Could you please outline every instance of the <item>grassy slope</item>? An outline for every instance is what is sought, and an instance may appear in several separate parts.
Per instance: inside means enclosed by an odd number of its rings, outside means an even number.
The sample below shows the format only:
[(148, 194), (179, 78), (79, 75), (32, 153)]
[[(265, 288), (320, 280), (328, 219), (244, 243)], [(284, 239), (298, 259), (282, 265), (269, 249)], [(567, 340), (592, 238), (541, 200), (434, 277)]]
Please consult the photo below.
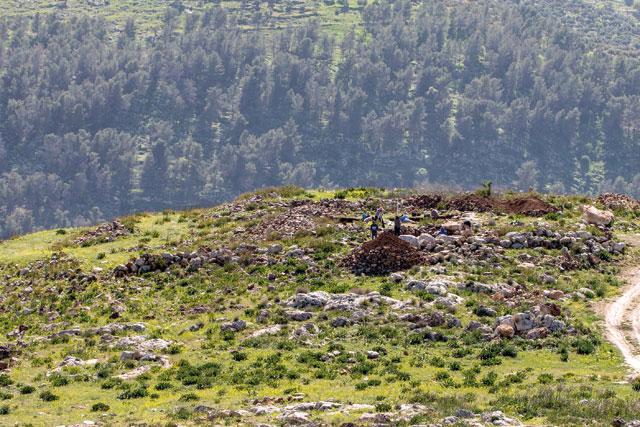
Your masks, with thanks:
[[(179, 409), (184, 407), (187, 415), (196, 404), (225, 408), (244, 408), (248, 397), (281, 396), (293, 391), (305, 393), (305, 402), (331, 398), (344, 402), (405, 404), (409, 396), (418, 395), (436, 399), (433, 404), (437, 415), (451, 415), (460, 405), (479, 410), (498, 408), (517, 413), (517, 405), (495, 401), (499, 396), (515, 396), (525, 390), (534, 393), (543, 389), (537, 378), (544, 373), (551, 374), (553, 387), (564, 385), (576, 403), (581, 397), (596, 399), (606, 391), (622, 398), (636, 395), (624, 381), (627, 372), (617, 352), (604, 342), (594, 354), (580, 355), (571, 350), (569, 363), (562, 362), (553, 347), (529, 348), (523, 342), (516, 358), (504, 357), (498, 366), (481, 366), (476, 356), (481, 344), (469, 344), (472, 354), (459, 359), (451, 358), (452, 348), (447, 344), (431, 344), (407, 347), (403, 342), (404, 331), (399, 326), (393, 338), (384, 338), (382, 325), (371, 324), (364, 331), (355, 326), (338, 330), (323, 327), (325, 342), (341, 343), (346, 351), (360, 351), (382, 345), (388, 350), (383, 363), (397, 357), (396, 371), (409, 373), (410, 380), (394, 380), (380, 365), (369, 378), (380, 378), (382, 384), (359, 390), (353, 388), (363, 377), (339, 374), (334, 380), (316, 378), (315, 370), (297, 360), (308, 346), (288, 346), (287, 335), (273, 337), (258, 345), (243, 344), (245, 331), (230, 338), (219, 332), (220, 318), (240, 317), (250, 322), (249, 332), (263, 327), (255, 324), (255, 308), (262, 300), (287, 299), (300, 286), (334, 292), (357, 287), (381, 291), (387, 282), (384, 278), (357, 278), (319, 260), (321, 274), (292, 274), (291, 266), (211, 268), (193, 275), (158, 273), (124, 283), (103, 275), (97, 283), (89, 285), (68, 302), (69, 282), (33, 279), (32, 284), (36, 297), (20, 298), (19, 288), (9, 287), (4, 304), (11, 308), (0, 315), (1, 332), (7, 333), (19, 323), (30, 325), (25, 341), (33, 341), (9, 376), (15, 383), (2, 389), (14, 396), (5, 402), (11, 413), (4, 418), (8, 423), (59, 424), (91, 419), (118, 424), (139, 420), (161, 422), (180, 419)], [(73, 338), (67, 342), (53, 343), (37, 338), (47, 335), (46, 326), (51, 320), (37, 314), (19, 314), (26, 307), (37, 308), (40, 301), (55, 307), (64, 325), (85, 327), (110, 323), (105, 299), (107, 295), (116, 297), (128, 308), (118, 321), (143, 321), (149, 326), (146, 334), (180, 342), (181, 353), (168, 355), (174, 364), (183, 359), (195, 364), (211, 361), (220, 363), (225, 374), (238, 370), (249, 370), (258, 359), (280, 352), (284, 366), (302, 376), (295, 379), (282, 379), (270, 385), (258, 379), (258, 385), (241, 384), (234, 386), (224, 379), (203, 390), (181, 384), (174, 378), (175, 370), (156, 369), (131, 384), (144, 383), (157, 396), (131, 400), (118, 400), (121, 390), (100, 388), (105, 380), (96, 376), (99, 368), (71, 368), (65, 375), (71, 380), (67, 386), (54, 387), (46, 375), (68, 354), (84, 359), (97, 358), (115, 375), (133, 368), (118, 360), (119, 352), (101, 347), (98, 339)], [(60, 250), (77, 259), (79, 266), (86, 271), (94, 267), (110, 268), (135, 254), (141, 245), (149, 252), (223, 245), (233, 246), (240, 241), (233, 232), (238, 226), (252, 226), (251, 211), (231, 214), (223, 207), (182, 213), (144, 214), (139, 216), (136, 233), (112, 242), (81, 248), (69, 243), (84, 230), (72, 229), (63, 235), (48, 230), (0, 243), (0, 262), (9, 273), (33, 260), (42, 258)], [(481, 276), (485, 282), (492, 283), (511, 278), (521, 283), (529, 283), (542, 270), (520, 271), (513, 260), (504, 270), (472, 271), (463, 265), (448, 265), (449, 273), (460, 278)], [(483, 386), (464, 386), (461, 371), (479, 365), (478, 381), (490, 371), (496, 372), (500, 380), (517, 371), (527, 372), (523, 383), (502, 387), (496, 393)], [(568, 291), (597, 283), (617, 283), (594, 271), (563, 273), (557, 287)], [(334, 229), (318, 239), (303, 235), (282, 241), (286, 245), (297, 244), (303, 247), (340, 241), (348, 233)], [(562, 305), (571, 310), (575, 320), (596, 328), (598, 320), (590, 308), (590, 302), (570, 301)], [(528, 419), (529, 423), (559, 422), (563, 409), (553, 408)], [(216, 310), (209, 314), (182, 314), (178, 308), (214, 303)], [(276, 281), (276, 295), (265, 294), (266, 272), (275, 271), (284, 276)], [(462, 369), (455, 371), (433, 366), (433, 356), (439, 356), (448, 364), (457, 359)], [(391, 296), (404, 300), (416, 297), (399, 285), (391, 287)], [(433, 381), (436, 372), (448, 371), (456, 387)], [(45, 403), (38, 396), (42, 390), (52, 390), (61, 399)], [(99, 401), (112, 407), (106, 414), (90, 412), (91, 405)], [(237, 362), (232, 360), (229, 349), (242, 348), (248, 360)], [(334, 422), (353, 420), (358, 414), (322, 416)], [(22, 396), (18, 391), (19, 384), (33, 384), (38, 391)], [(577, 213), (568, 209), (556, 227), (561, 228), (560, 222), (574, 223)], [(513, 218), (498, 217), (497, 229), (507, 231)], [(169, 381), (174, 386), (171, 390), (155, 391), (152, 387), (160, 381)], [(475, 317), (463, 308), (455, 314), (466, 324)], [(332, 259), (339, 259), (347, 249), (332, 243)], [(198, 332), (180, 333), (200, 320), (206, 326)], [(199, 398), (199, 402), (182, 402), (179, 397), (194, 392)], [(467, 299), (490, 304), (488, 296), (464, 295)], [(294, 197), (324, 198), (328, 193), (312, 192)], [(53, 298), (44, 291), (49, 287), (58, 287), (60, 295)], [(258, 292), (245, 291), (250, 283), (258, 284)], [(220, 213), (225, 220), (210, 220), (211, 213)], [(616, 293), (616, 286), (608, 286), (605, 293)], [(610, 414), (602, 412), (600, 421), (604, 423)], [(364, 229), (357, 239), (362, 240), (367, 233)], [(328, 348), (319, 341), (317, 350)], [(534, 219), (518, 218), (529, 224)]]
[[(3, 16), (32, 16), (37, 13), (43, 14), (55, 12), (68, 15), (85, 14), (104, 17), (116, 31), (122, 30), (128, 18), (134, 18), (138, 28), (143, 34), (152, 35), (161, 25), (163, 15), (171, 2), (160, 0), (112, 0), (105, 3), (101, 0), (68, 0), (66, 9), (60, 7), (61, 1), (55, 0), (3, 0)], [(343, 13), (339, 4), (328, 5), (321, 1), (306, 0), (288, 10), (283, 2), (274, 6), (272, 18), (269, 24), (258, 29), (266, 33), (291, 26), (297, 26), (308, 20), (317, 18), (327, 31), (339, 36), (360, 23), (359, 7), (356, 0), (349, 0), (350, 10)], [(254, 9), (242, 10), (240, 1), (232, 0), (224, 0), (219, 4), (246, 21), (243, 25), (246, 29), (254, 30), (257, 28), (251, 22)], [(213, 6), (198, 0), (182, 0), (186, 13), (202, 11)], [(268, 10), (267, 3), (262, 3), (260, 13), (267, 14)]]

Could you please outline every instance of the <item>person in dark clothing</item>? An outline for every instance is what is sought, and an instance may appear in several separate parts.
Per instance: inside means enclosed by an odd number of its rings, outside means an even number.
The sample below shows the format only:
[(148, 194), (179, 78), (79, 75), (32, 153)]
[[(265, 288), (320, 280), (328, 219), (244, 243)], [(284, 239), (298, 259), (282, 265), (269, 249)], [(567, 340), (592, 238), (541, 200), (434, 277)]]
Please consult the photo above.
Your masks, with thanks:
[(372, 240), (377, 238), (378, 229), (379, 229), (377, 224), (374, 220), (374, 223), (373, 221), (370, 227), (371, 235)]
[(397, 237), (398, 236), (401, 234), (401, 220), (400, 216), (396, 215), (394, 219), (394, 233)]

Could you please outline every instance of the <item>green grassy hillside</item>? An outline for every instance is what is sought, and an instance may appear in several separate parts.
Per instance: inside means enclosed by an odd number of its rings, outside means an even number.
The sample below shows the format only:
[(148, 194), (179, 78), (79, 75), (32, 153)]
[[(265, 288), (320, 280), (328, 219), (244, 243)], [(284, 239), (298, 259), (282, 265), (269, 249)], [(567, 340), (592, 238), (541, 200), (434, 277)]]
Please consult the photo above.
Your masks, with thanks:
[(103, 17), (115, 32), (123, 31), (128, 19), (133, 19), (139, 31), (147, 35), (154, 35), (161, 26), (162, 21), (167, 14), (188, 14), (197, 13), (219, 4), (236, 17), (244, 29), (268, 33), (284, 28), (298, 26), (312, 19), (318, 19), (326, 30), (339, 36), (361, 23), (359, 12), (362, 6), (355, 0), (348, 1), (348, 9), (341, 3), (304, 0), (283, 2), (274, 2), (271, 8), (265, 1), (257, 6), (253, 3), (233, 0), (224, 0), (218, 3), (195, 0), (188, 0), (173, 2), (158, 0), (38, 0), (25, 2), (21, 0), (7, 0), (3, 6), (3, 16), (18, 16), (31, 17), (36, 14), (59, 13), (70, 17), (80, 14)]
[[(638, 210), (618, 209), (612, 230), (582, 224), (578, 207), (588, 199), (507, 195), (500, 199), (452, 195), (442, 198), (416, 198), (409, 192), (368, 189), (326, 192), (285, 188), (246, 195), (230, 204), (185, 212), (142, 213), (99, 228), (50, 230), (0, 242), (0, 268), (4, 288), (0, 305), (1, 363), (7, 368), (0, 376), (2, 425), (60, 425), (91, 421), (109, 426), (135, 423), (191, 425), (204, 422), (289, 424), (316, 420), (334, 424), (380, 421), (404, 425), (434, 422), (453, 415), (490, 423), (496, 409), (527, 424), (609, 425), (614, 418), (632, 419), (638, 412), (638, 395), (618, 352), (604, 340), (596, 306), (619, 291), (618, 269), (636, 260), (637, 250), (612, 245), (625, 235), (639, 232)], [(432, 234), (445, 222), (471, 221), (474, 230), (441, 238), (419, 251), (423, 261), (409, 269), (375, 276), (355, 275), (344, 260), (369, 239), (368, 224), (359, 220), (362, 211), (370, 212), (385, 205), (387, 222), (396, 207), (415, 219), (404, 226), (403, 233)], [(499, 316), (517, 315), (547, 324), (498, 331)], [(541, 204), (545, 212), (517, 213), (518, 199)], [(431, 218), (429, 204), (437, 208), (441, 218)], [(401, 245), (404, 255), (414, 250)]]

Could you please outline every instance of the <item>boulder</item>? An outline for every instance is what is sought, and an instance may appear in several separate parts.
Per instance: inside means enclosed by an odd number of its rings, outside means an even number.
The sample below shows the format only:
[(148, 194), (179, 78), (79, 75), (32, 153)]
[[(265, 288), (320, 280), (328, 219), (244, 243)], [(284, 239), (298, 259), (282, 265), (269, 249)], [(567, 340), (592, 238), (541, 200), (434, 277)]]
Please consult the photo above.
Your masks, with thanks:
[(477, 315), (481, 317), (495, 317), (497, 313), (496, 312), (495, 310), (489, 307), (485, 306), (480, 306), (476, 308), (475, 313)]
[(462, 228), (462, 224), (458, 222), (450, 221), (448, 221), (442, 224), (442, 225), (447, 231), (448, 232), (452, 234), (459, 232)]
[(272, 254), (277, 254), (282, 252), (283, 250), (283, 248), (281, 244), (271, 244), (267, 250), (267, 253)]
[(614, 214), (610, 211), (600, 210), (593, 206), (589, 205), (585, 205), (582, 207), (583, 219), (589, 224), (598, 225), (602, 225), (606, 226), (612, 223), (614, 218)]
[(399, 283), (403, 281), (404, 280), (404, 276), (400, 273), (392, 273), (389, 277), (393, 283)]
[(312, 317), (312, 313), (304, 311), (295, 310), (293, 311), (286, 312), (288, 319), (295, 321), (304, 321), (308, 320)]
[(412, 235), (400, 235), (399, 238), (400, 239), (408, 243), (415, 248), (419, 250), (420, 246), (418, 238)]
[(547, 328), (543, 327), (538, 327), (540, 328), (535, 328), (528, 331), (526, 335), (527, 340), (528, 339), (540, 339), (544, 338), (548, 335), (549, 331)]
[(237, 332), (242, 330), (246, 328), (246, 322), (242, 320), (233, 320), (235, 321), (223, 323), (221, 326), (221, 330), (224, 331), (230, 331)]
[(422, 234), (416, 239), (418, 239), (419, 247), (426, 250), (431, 251), (436, 245), (436, 239), (432, 236), (428, 234)]
[(505, 324), (500, 324), (494, 331), (496, 335), (502, 338), (511, 338), (515, 335), (515, 331), (513, 327), (511, 325)]
[(326, 292), (320, 291), (315, 292), (307, 293), (297, 293), (287, 301), (287, 305), (294, 308), (318, 308), (322, 307), (329, 301), (329, 296)]
[(517, 313), (514, 317), (514, 321), (517, 332), (525, 332), (531, 329), (533, 329), (534, 325), (533, 319), (530, 313), (526, 312), (527, 313)]
[(331, 322), (331, 326), (334, 327), (344, 327), (349, 325), (351, 323), (350, 322), (347, 318), (343, 317), (335, 317)]

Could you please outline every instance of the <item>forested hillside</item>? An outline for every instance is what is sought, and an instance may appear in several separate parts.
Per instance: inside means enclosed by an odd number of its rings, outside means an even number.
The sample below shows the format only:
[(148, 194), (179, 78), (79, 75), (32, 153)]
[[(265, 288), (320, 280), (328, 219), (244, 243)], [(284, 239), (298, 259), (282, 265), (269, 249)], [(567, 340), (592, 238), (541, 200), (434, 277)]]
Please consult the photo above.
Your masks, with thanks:
[(423, 4), (383, 1), (362, 7), (357, 27), (346, 27), (339, 36), (323, 27), (321, 18), (298, 21), (298, 25), (276, 31), (254, 31), (264, 17), (258, 14), (253, 30), (236, 14), (216, 5), (186, 14), (169, 7), (153, 35), (140, 29), (132, 18), (116, 33), (105, 19), (59, 12), (30, 16), (6, 16), (0, 23), (0, 236), (8, 236), (36, 228), (87, 223), (137, 210), (172, 208), (212, 204), (257, 187), (285, 184), (305, 186), (409, 186), (438, 183), (470, 188), (485, 180), (526, 189), (589, 193), (612, 189), (640, 196), (640, 75), (638, 21), (629, 9), (606, 8), (605, 21), (589, 18), (596, 8), (582, 16), (577, 2), (572, 2), (572, 16), (559, 13), (558, 2), (517, 1), (430, 1)]

